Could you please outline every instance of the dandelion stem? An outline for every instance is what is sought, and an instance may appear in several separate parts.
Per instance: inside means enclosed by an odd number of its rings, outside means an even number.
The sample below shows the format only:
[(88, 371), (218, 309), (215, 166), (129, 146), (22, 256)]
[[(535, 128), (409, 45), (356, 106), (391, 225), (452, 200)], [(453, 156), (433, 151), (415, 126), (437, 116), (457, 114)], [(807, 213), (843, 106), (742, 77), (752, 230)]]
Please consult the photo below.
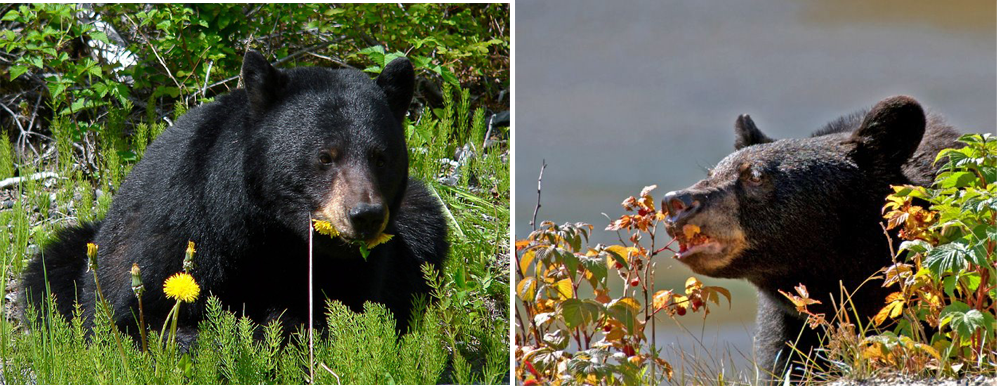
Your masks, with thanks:
[(177, 312), (179, 307), (180, 302), (178, 300), (177, 304), (170, 310), (166, 318), (162, 329), (159, 338), (159, 345), (163, 347), (163, 340), (166, 335), (166, 329), (169, 324), (171, 320)]
[(141, 296), (138, 297), (139, 315), (139, 324), (140, 334), (143, 354), (147, 352), (147, 343), (146, 326), (144, 318), (144, 310), (142, 301)]
[[(313, 232), (309, 228), (308, 257), (308, 321), (309, 343), (309, 384), (315, 384), (314, 361), (314, 342), (313, 319), (313, 310), (314, 306), (313, 299), (313, 255), (312, 251), (313, 241)], [(312, 223), (311, 218), (309, 215), (309, 227)]]
[(179, 315), (179, 307), (182, 301), (178, 300), (174, 308), (173, 317), (171, 321), (170, 333), (170, 337), (169, 342), (171, 347), (175, 347), (176, 343), (176, 335), (177, 323)]

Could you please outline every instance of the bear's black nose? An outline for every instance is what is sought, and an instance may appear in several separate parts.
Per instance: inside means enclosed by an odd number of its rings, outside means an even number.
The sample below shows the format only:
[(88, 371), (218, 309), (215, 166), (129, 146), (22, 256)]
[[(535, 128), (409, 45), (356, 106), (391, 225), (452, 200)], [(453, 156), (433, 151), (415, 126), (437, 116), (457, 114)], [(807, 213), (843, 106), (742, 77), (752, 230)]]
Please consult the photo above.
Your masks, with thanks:
[(702, 198), (699, 194), (694, 194), (684, 191), (671, 191), (666, 194), (662, 202), (662, 206), (666, 208), (668, 212), (667, 221), (674, 224), (695, 214), (701, 207)]
[(349, 217), (354, 230), (359, 238), (364, 239), (368, 239), (376, 235), (379, 231), (385, 219), (385, 209), (383, 205), (377, 204), (360, 203), (349, 210)]

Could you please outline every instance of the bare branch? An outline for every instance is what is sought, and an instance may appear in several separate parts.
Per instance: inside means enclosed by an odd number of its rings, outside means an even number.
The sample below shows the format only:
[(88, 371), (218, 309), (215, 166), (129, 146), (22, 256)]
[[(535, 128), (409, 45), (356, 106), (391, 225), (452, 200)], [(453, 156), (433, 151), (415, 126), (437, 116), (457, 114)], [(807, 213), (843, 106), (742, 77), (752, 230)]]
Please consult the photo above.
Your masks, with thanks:
[(541, 200), (542, 177), (544, 171), (547, 165), (544, 158), (542, 161), (542, 166), (539, 175), (538, 180), (537, 197), (538, 195), (537, 202), (532, 219), (530, 224), (535, 232), (536, 229), (536, 219), (541, 205), (540, 198)]

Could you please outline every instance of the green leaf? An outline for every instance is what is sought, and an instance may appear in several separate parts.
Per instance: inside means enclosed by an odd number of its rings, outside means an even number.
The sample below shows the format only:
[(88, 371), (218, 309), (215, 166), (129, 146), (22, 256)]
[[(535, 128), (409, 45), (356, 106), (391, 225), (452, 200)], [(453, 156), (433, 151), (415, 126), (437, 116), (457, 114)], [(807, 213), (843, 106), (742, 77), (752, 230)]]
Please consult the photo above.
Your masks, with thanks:
[(987, 185), (997, 182), (997, 167), (991, 166), (981, 166), (979, 169), (981, 174), (984, 178)]
[(20, 16), (19, 12), (15, 9), (10, 11), (6, 13), (0, 21), (14, 21)]
[(384, 58), (385, 60), (385, 52), (383, 46), (377, 45), (358, 51), (358, 54), (367, 56), (376, 64), (382, 67), (386, 64)]
[(562, 350), (566, 348), (569, 342), (569, 335), (565, 333), (560, 329), (556, 329), (548, 333), (544, 334), (543, 341), (553, 348), (558, 350)]
[(638, 310), (636, 301), (630, 298), (621, 298), (610, 303), (606, 313), (615, 320), (623, 324), (628, 334), (632, 335), (635, 331), (639, 309)]
[(966, 255), (968, 261), (978, 266), (985, 266), (993, 264), (988, 262), (988, 255), (986, 246), (989, 240), (984, 239), (980, 241), (977, 245), (972, 248), (968, 250), (967, 257)]
[(447, 69), (442, 69), (441, 73), (439, 74), (442, 76), (443, 80), (455, 86), (459, 86), (459, 81), (455, 75), (450, 71)]
[(939, 246), (926, 253), (927, 257), (925, 264), (936, 276), (940, 276), (945, 272), (959, 272), (967, 266), (967, 259), (970, 253), (969, 249), (963, 241), (957, 241)]
[(385, 66), (395, 59), (402, 57), (405, 57), (405, 54), (402, 52), (395, 51), (397, 52), (390, 53), (385, 55), (383, 59), (383, 65), (386, 65)]
[(574, 275), (580, 262), (579, 258), (573, 253), (564, 249), (558, 248), (557, 251), (558, 255), (561, 259), (569, 275)]
[(597, 256), (577, 256), (582, 266), (593, 274), (592, 281), (593, 283), (600, 282), (606, 278), (608, 273), (608, 269), (604, 260)]
[(901, 243), (898, 249), (898, 253), (905, 251), (910, 251), (914, 253), (924, 253), (932, 249), (931, 244), (923, 240), (909, 240)]
[(10, 80), (13, 81), (14, 79), (27, 72), (27, 66), (19, 65), (15, 65), (10, 68)]
[(57, 99), (65, 90), (68, 86), (68, 84), (59, 80), (55, 81), (50, 81), (47, 83), (48, 89), (49, 87), (50, 94), (53, 99)]
[(947, 314), (943, 311), (946, 316), (942, 316), (942, 324), (949, 324), (951, 329), (963, 338), (967, 338), (977, 331), (977, 329), (983, 328), (989, 330), (993, 328), (986, 325), (986, 319), (980, 311), (975, 309), (971, 309), (967, 311), (953, 311)]
[(975, 292), (979, 286), (980, 282), (981, 282), (981, 278), (979, 274), (975, 272), (971, 272), (960, 276), (967, 289), (971, 292)]
[(953, 172), (943, 177), (944, 174), (939, 176), (940, 181), (935, 183), (941, 188), (948, 188), (955, 187), (960, 188), (968, 186), (975, 186), (975, 183), (978, 179), (975, 173), (965, 171)]
[(946, 276), (942, 281), (944, 293), (950, 297), (955, 297), (955, 291), (956, 285), (958, 281), (958, 276)]
[(110, 44), (108, 37), (107, 37), (106, 33), (99, 31), (92, 31), (88, 34), (92, 39), (100, 41), (106, 44)]
[(566, 299), (558, 305), (558, 311), (562, 316), (565, 323), (570, 330), (579, 326), (585, 326), (600, 318), (601, 314), (601, 305), (591, 300), (584, 301), (577, 299)]

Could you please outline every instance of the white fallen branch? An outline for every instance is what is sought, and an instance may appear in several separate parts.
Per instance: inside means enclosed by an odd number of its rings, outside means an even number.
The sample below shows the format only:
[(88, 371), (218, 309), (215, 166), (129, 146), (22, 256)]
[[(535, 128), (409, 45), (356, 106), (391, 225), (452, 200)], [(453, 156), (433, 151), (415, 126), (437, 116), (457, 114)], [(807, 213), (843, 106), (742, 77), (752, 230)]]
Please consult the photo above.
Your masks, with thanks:
[(0, 181), (0, 189), (2, 189), (17, 185), (23, 181), (28, 180), (35, 180), (51, 178), (57, 178), (58, 174), (54, 172), (40, 172), (24, 177), (14, 177), (5, 179)]

